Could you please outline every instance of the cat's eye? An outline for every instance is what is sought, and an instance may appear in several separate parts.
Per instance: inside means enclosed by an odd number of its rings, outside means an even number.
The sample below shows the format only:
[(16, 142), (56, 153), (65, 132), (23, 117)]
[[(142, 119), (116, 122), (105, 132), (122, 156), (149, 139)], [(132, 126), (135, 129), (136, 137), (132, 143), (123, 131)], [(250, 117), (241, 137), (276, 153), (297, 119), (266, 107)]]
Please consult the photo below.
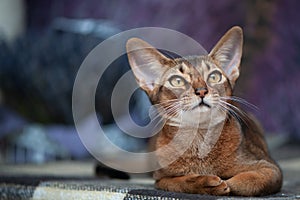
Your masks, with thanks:
[(169, 80), (170, 84), (174, 87), (181, 87), (185, 85), (186, 83), (185, 79), (179, 76), (172, 76)]
[(221, 81), (222, 79), (222, 75), (219, 71), (215, 71), (211, 73), (208, 77), (208, 82), (211, 83), (217, 83)]

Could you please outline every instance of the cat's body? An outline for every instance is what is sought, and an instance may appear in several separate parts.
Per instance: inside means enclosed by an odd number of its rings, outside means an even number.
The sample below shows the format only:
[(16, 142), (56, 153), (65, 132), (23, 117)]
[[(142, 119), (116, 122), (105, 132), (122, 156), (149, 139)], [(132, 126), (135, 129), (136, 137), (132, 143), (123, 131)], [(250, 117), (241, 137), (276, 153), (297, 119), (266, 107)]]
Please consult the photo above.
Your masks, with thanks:
[[(235, 101), (241, 101), (240, 99), (232, 96), (233, 89), (239, 74), (239, 67), (242, 51), (242, 32), (240, 28), (234, 27), (222, 38), (209, 55), (201, 56), (196, 56), (174, 59), (167, 58), (150, 45), (139, 39), (130, 39), (127, 44), (129, 61), (138, 82), (142, 89), (146, 91), (152, 103), (163, 108), (160, 113), (165, 120), (165, 125), (156, 137), (155, 146), (158, 161), (163, 167), (154, 173), (157, 188), (170, 191), (218, 195), (226, 195), (231, 194), (235, 195), (252, 196), (271, 194), (280, 190), (282, 183), (282, 175), (279, 168), (269, 155), (262, 129), (253, 117), (247, 115), (236, 106)], [(170, 147), (166, 150), (162, 150), (166, 145)], [(184, 149), (181, 153), (180, 149)]]
[[(253, 196), (254, 195), (265, 195), (279, 191), (281, 184), (281, 173), (279, 169), (269, 156), (267, 151), (267, 147), (259, 129), (256, 124), (251, 124), (253, 130), (246, 129), (241, 137), (241, 129), (240, 124), (232, 117), (227, 119), (223, 130), (216, 144), (209, 154), (203, 158), (198, 158), (198, 151), (202, 151), (198, 147), (198, 142), (202, 141), (200, 136), (196, 136), (191, 146), (179, 159), (172, 163), (167, 167), (159, 170), (154, 173), (154, 177), (157, 181), (155, 185), (159, 188), (171, 191), (193, 193), (198, 193), (220, 195), (225, 195), (230, 192), (235, 195)], [(165, 129), (168, 135), (170, 129), (174, 128), (166, 125), (157, 140), (157, 148), (167, 143), (171, 138), (166, 136)], [(202, 183), (204, 180), (212, 183), (203, 183), (203, 189), (197, 182)], [(249, 184), (248, 179), (252, 179), (251, 176), (259, 176), (252, 181)], [(262, 174), (258, 175), (252, 173), (257, 170), (260, 170)], [(241, 178), (231, 178), (240, 173)], [(174, 177), (181, 177), (181, 180), (172, 179)], [(181, 181), (185, 175), (188, 180)], [(226, 180), (223, 184), (220, 180)], [(201, 131), (198, 131), (199, 135), (201, 135)], [(209, 187), (214, 185), (218, 187)], [(207, 175), (212, 177), (205, 177)]]

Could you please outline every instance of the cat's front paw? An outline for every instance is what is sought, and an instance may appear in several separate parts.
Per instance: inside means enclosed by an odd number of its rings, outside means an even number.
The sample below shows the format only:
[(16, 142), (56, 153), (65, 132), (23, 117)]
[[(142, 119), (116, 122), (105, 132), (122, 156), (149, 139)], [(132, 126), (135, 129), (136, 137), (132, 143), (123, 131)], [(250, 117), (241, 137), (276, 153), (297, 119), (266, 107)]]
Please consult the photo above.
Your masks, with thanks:
[(190, 179), (186, 180), (188, 183), (194, 186), (195, 193), (207, 194), (214, 195), (221, 195), (219, 196), (225, 195), (229, 195), (230, 191), (230, 189), (226, 182), (221, 179), (220, 177), (212, 175), (204, 176), (200, 176), (202, 175), (198, 176), (192, 177)]

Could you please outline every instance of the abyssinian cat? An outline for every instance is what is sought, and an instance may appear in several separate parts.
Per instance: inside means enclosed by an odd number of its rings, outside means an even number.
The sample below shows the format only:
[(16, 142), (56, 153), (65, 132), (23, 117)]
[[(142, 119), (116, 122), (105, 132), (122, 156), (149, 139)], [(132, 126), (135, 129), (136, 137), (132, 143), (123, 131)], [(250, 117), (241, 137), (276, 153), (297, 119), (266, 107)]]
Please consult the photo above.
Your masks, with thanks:
[[(194, 193), (216, 195), (230, 195), (253, 196), (267, 195), (278, 192), (282, 185), (282, 174), (280, 168), (270, 156), (263, 135), (263, 130), (253, 116), (247, 115), (236, 104), (244, 101), (232, 95), (234, 87), (240, 73), (240, 63), (242, 54), (243, 36), (241, 27), (233, 27), (218, 42), (208, 55), (182, 57), (173, 59), (166, 56), (145, 41), (137, 38), (129, 39), (126, 46), (130, 65), (139, 85), (148, 95), (153, 105), (160, 105), (163, 109), (162, 115), (165, 120), (163, 127), (156, 137), (155, 148), (159, 149), (170, 143), (176, 138), (179, 146), (187, 139), (192, 138), (188, 146), (176, 159), (154, 172), (155, 186), (159, 189), (176, 192)], [(158, 162), (163, 163), (175, 154), (178, 150), (174, 144), (167, 152), (157, 151)], [(203, 145), (206, 139), (213, 137), (217, 139), (209, 145)]]

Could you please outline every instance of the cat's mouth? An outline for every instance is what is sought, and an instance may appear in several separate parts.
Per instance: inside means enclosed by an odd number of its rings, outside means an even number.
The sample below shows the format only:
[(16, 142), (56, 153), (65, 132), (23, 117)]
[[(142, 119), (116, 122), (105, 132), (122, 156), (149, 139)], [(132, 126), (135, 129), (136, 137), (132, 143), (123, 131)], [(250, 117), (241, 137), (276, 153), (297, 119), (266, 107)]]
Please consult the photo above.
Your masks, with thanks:
[(199, 107), (201, 107), (199, 108), (204, 107), (211, 108), (211, 106), (203, 101), (202, 99), (201, 102), (200, 102), (191, 109), (193, 110)]
[(211, 108), (211, 106), (207, 104), (203, 101), (202, 100), (199, 104), (200, 107), (203, 106), (210, 108)]

